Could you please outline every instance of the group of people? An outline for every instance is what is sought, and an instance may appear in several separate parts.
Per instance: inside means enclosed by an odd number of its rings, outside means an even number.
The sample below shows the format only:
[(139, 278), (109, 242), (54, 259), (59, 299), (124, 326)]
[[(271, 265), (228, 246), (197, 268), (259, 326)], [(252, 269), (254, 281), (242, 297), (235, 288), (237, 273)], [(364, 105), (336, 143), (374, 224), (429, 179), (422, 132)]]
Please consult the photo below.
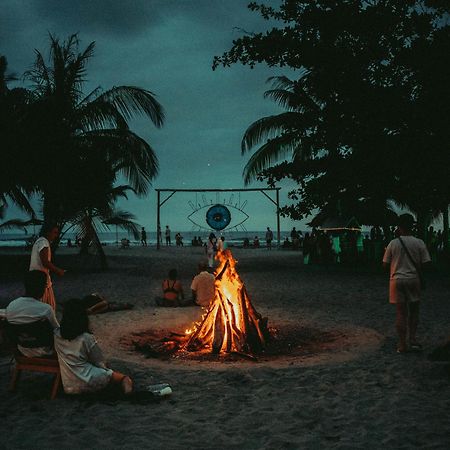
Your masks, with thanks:
[(176, 269), (169, 270), (168, 276), (162, 283), (162, 297), (156, 297), (156, 304), (159, 306), (169, 307), (198, 306), (207, 307), (214, 298), (215, 278), (213, 274), (209, 271), (206, 263), (202, 261), (198, 266), (198, 272), (194, 277), (191, 284), (191, 294), (190, 298), (186, 298), (184, 292), (181, 282), (178, 277), (178, 273)]
[[(57, 357), (59, 361), (63, 386), (66, 393), (74, 394), (97, 391), (108, 386), (118, 386), (123, 393), (128, 394), (133, 391), (133, 381), (129, 376), (108, 367), (94, 335), (89, 330), (88, 314), (105, 306), (103, 299), (90, 300), (71, 299), (64, 304), (61, 322), (59, 323), (55, 314), (56, 305), (50, 273), (63, 277), (66, 271), (52, 263), (51, 250), (51, 243), (58, 238), (59, 230), (56, 226), (45, 226), (41, 237), (35, 241), (31, 254), (29, 270), (25, 277), (25, 290), (24, 295), (12, 301), (6, 308), (6, 320), (12, 326), (22, 327), (33, 323), (46, 321), (54, 334), (53, 345), (31, 346), (19, 345), (18, 350), (25, 356), (33, 357), (46, 356)], [(389, 242), (384, 253), (383, 262), (384, 266), (390, 269), (389, 302), (396, 306), (396, 328), (399, 339), (397, 349), (399, 353), (422, 349), (416, 335), (419, 318), (419, 308), (421, 295), (423, 267), (432, 262), (425, 242), (411, 235), (415, 218), (408, 214), (404, 214), (399, 217), (396, 237)], [(215, 293), (215, 278), (211, 271), (215, 252), (224, 250), (224, 240), (218, 240), (212, 232), (205, 247), (209, 263), (201, 262), (198, 267), (198, 272), (191, 282), (191, 298), (186, 298), (176, 270), (171, 269), (162, 284), (163, 295), (158, 304), (162, 306), (178, 306), (197, 305), (206, 307), (213, 301)]]
[[(44, 225), (40, 238), (36, 240), (32, 248), (29, 270), (25, 275), (24, 284), (25, 290), (24, 295), (10, 302), (5, 311), (5, 315), (8, 326), (12, 333), (18, 336), (25, 332), (25, 337), (29, 329), (38, 330), (37, 325), (44, 325), (39, 334), (35, 336), (31, 346), (26, 338), (23, 342), (19, 339), (17, 349), (22, 355), (29, 357), (47, 357), (58, 358), (64, 391), (69, 394), (78, 394), (98, 391), (108, 386), (118, 386), (124, 394), (130, 394), (133, 390), (133, 382), (129, 376), (109, 368), (94, 335), (90, 332), (88, 314), (93, 311), (98, 311), (108, 305), (103, 299), (71, 299), (64, 304), (61, 322), (59, 323), (55, 314), (56, 306), (50, 273), (63, 277), (66, 271), (53, 264), (51, 254), (51, 243), (57, 239), (59, 234), (58, 226)], [(49, 341), (41, 332), (48, 326), (54, 338)]]

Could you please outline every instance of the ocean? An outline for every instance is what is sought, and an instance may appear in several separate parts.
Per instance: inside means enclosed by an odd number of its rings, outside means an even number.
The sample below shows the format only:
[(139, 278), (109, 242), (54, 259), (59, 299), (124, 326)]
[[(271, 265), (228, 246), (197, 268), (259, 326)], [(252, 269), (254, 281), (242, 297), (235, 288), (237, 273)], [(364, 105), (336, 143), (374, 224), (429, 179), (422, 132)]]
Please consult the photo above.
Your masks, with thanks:
[[(252, 243), (256, 235), (261, 242), (265, 240), (265, 231), (225, 231), (223, 232), (215, 232), (216, 237), (225, 236), (225, 241), (232, 245), (241, 246), (246, 237)], [(29, 243), (33, 236), (33, 231), (26, 233), (0, 233), (0, 247), (25, 247), (30, 245)], [(129, 239), (131, 246), (141, 245), (140, 240), (135, 240), (132, 234), (129, 234), (125, 231), (112, 232), (99, 232), (99, 238), (103, 245), (118, 245), (123, 238)], [(183, 238), (183, 245), (190, 246), (193, 239), (200, 236), (203, 242), (207, 241), (210, 232), (204, 231), (188, 231), (180, 232)], [(62, 237), (60, 245), (67, 246), (69, 238), (74, 245), (76, 238), (76, 234), (68, 232)], [(147, 243), (151, 246), (156, 246), (157, 242), (156, 233), (147, 231)], [(290, 236), (290, 231), (281, 231), (280, 237), (281, 241)], [(175, 232), (171, 232), (171, 243), (175, 246)], [(165, 245), (164, 229), (162, 233), (163, 244)], [(276, 230), (272, 230), (274, 234), (275, 242), (276, 240)]]

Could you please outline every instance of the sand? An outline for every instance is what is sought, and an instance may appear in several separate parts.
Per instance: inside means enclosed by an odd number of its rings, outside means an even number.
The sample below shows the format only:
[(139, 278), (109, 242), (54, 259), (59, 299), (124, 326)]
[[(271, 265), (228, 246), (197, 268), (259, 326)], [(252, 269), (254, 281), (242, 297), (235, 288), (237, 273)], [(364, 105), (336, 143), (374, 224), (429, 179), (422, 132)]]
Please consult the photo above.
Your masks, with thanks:
[[(424, 353), (397, 354), (393, 307), (387, 303), (387, 277), (380, 270), (361, 268), (303, 266), (300, 252), (236, 249), (232, 252), (239, 262), (238, 270), (255, 307), (275, 328), (294, 327), (315, 329), (335, 337), (307, 354), (270, 359), (223, 361), (198, 361), (173, 358), (166, 361), (148, 358), (123, 344), (125, 336), (145, 330), (165, 330), (181, 332), (201, 316), (201, 310), (195, 307), (171, 309), (154, 307), (153, 299), (160, 293), (160, 284), (168, 269), (176, 267), (187, 292), (198, 261), (203, 257), (201, 248), (134, 248), (123, 250), (107, 247), (111, 267), (108, 271), (91, 273), (77, 259), (74, 249), (63, 249), (56, 255), (60, 265), (69, 269), (64, 278), (55, 280), (54, 287), (58, 302), (97, 291), (110, 300), (135, 303), (134, 310), (92, 316), (91, 326), (112, 367), (132, 375), (138, 388), (160, 382), (171, 383), (173, 395), (157, 402), (138, 404), (125, 401), (85, 401), (60, 394), (56, 400), (49, 401), (51, 377), (35, 375), (24, 376), (16, 393), (8, 393), (9, 357), (0, 357), (0, 448), (47, 448), (258, 449), (399, 448), (447, 449), (450, 445), (450, 384), (445, 365), (428, 361), (427, 354), (450, 335), (449, 278), (441, 273), (432, 273), (424, 297), (419, 334)], [(22, 293), (19, 273), (12, 273), (1, 281), (0, 301), (4, 304)], [(12, 251), (7, 251), (0, 258), (12, 258)]]

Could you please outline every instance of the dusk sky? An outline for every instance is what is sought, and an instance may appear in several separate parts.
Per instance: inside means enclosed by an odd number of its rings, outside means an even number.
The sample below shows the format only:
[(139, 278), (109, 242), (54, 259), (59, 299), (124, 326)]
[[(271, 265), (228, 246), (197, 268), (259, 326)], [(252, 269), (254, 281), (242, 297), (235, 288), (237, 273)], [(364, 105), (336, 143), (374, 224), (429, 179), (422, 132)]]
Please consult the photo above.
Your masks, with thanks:
[[(75, 2), (56, 0), (3, 0), (0, 19), (0, 53), (7, 57), (10, 72), (20, 75), (34, 62), (34, 48), (46, 53), (49, 45), (48, 32), (64, 39), (72, 33), (79, 33), (82, 50), (92, 41), (96, 41), (95, 55), (88, 66), (88, 80), (85, 93), (98, 86), (105, 89), (119, 85), (135, 85), (152, 91), (166, 110), (166, 124), (160, 131), (143, 119), (132, 122), (132, 129), (149, 142), (156, 152), (160, 165), (160, 170), (148, 197), (144, 199), (131, 198), (118, 206), (135, 214), (138, 222), (153, 231), (156, 227), (156, 194), (153, 188), (244, 188), (242, 170), (249, 156), (241, 157), (240, 144), (244, 132), (251, 123), (260, 118), (280, 111), (274, 103), (263, 98), (263, 92), (270, 88), (266, 81), (268, 77), (281, 74), (292, 75), (287, 69), (271, 69), (264, 65), (251, 69), (240, 65), (212, 70), (213, 57), (230, 49), (234, 40), (243, 34), (238, 28), (251, 32), (266, 30), (272, 25), (247, 8), (248, 0), (134, 0), (126, 3), (113, 0), (79, 0)], [(245, 225), (248, 230), (264, 230), (267, 226), (276, 227), (275, 207), (260, 193), (241, 194), (241, 203), (248, 201), (244, 211), (250, 216)], [(204, 201), (194, 194), (176, 194), (161, 209), (162, 226), (169, 224), (173, 231), (191, 229), (192, 223), (186, 218), (192, 211), (189, 202)], [(282, 218), (282, 229), (287, 230), (295, 226), (304, 227), (301, 223)], [(15, 208), (10, 208), (6, 219), (21, 216)], [(282, 184), (281, 199), (285, 199), (290, 186)], [(205, 194), (206, 202), (216, 202), (216, 194)], [(267, 187), (261, 183), (254, 183), (251, 187)], [(218, 200), (230, 200), (229, 194)], [(264, 2), (275, 6), (280, 2)], [(238, 199), (237, 193), (233, 199), (234, 205)]]

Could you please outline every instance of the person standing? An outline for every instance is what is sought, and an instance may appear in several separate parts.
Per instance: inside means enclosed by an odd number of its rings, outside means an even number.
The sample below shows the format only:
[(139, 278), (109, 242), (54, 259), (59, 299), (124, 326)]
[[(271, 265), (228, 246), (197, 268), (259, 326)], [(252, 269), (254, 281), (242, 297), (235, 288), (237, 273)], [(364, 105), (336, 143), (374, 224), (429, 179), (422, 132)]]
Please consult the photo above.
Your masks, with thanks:
[(142, 246), (147, 246), (147, 234), (145, 228), (146, 227), (142, 227), (141, 232), (141, 242)]
[(272, 248), (273, 233), (270, 228), (271, 227), (267, 227), (267, 232), (266, 230), (265, 238), (268, 251), (269, 250), (273, 249)]
[(398, 237), (389, 242), (383, 258), (384, 267), (390, 267), (389, 302), (396, 305), (396, 327), (399, 338), (397, 352), (403, 353), (409, 350), (421, 350), (421, 345), (415, 340), (419, 317), (419, 309), (421, 290), (421, 282), (420, 278), (423, 265), (429, 263), (431, 259), (425, 243), (421, 240), (412, 236), (412, 228), (414, 224), (414, 218), (409, 214), (402, 214), (398, 220)]
[(220, 253), (227, 249), (227, 245), (225, 242), (225, 238), (226, 237), (222, 236), (217, 240), (217, 253)]
[(215, 253), (217, 248), (216, 245), (216, 237), (214, 233), (210, 233), (208, 241), (206, 244), (206, 253), (208, 261), (208, 264), (209, 268), (213, 268), (214, 264)]
[(52, 263), (51, 244), (59, 237), (59, 229), (56, 225), (44, 224), (41, 231), (41, 237), (38, 238), (33, 245), (31, 253), (29, 271), (38, 270), (44, 272), (47, 277), (47, 281), (46, 288), (42, 297), (41, 301), (51, 306), (53, 310), (56, 310), (56, 303), (52, 285), (52, 281), (50, 276), (50, 272), (53, 272), (59, 276), (64, 276), (65, 271)]
[(166, 225), (165, 234), (166, 246), (170, 246), (171, 244), (171, 233), (170, 229), (168, 225)]

